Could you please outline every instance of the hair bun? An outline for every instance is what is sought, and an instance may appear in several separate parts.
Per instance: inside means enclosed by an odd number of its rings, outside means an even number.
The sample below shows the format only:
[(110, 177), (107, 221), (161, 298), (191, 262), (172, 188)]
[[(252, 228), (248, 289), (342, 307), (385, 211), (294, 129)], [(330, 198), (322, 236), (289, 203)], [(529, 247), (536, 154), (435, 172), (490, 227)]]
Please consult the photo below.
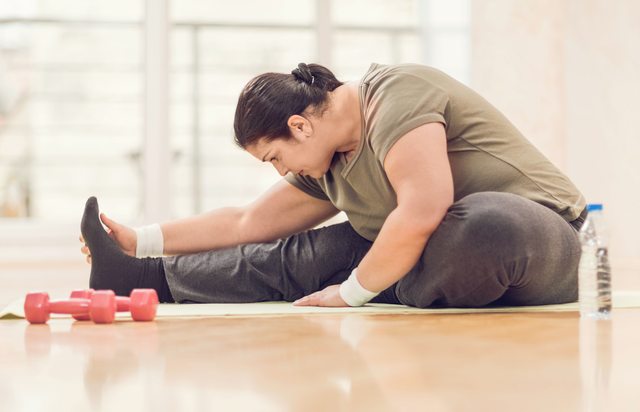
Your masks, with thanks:
[(295, 78), (308, 84), (311, 85), (313, 84), (315, 79), (306, 63), (299, 63), (296, 69), (292, 70), (291, 74), (295, 76)]

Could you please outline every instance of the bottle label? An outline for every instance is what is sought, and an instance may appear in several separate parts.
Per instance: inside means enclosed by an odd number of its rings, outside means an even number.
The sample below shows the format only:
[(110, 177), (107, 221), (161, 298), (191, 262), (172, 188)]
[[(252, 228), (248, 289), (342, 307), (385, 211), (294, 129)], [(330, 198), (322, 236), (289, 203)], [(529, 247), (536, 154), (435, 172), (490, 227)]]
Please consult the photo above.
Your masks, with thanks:
[(611, 270), (608, 257), (608, 251), (606, 247), (599, 247), (597, 251), (597, 275), (596, 279), (597, 283), (597, 292), (598, 296), (597, 300), (598, 304), (598, 312), (603, 312), (607, 313), (611, 311)]
[(579, 267), (578, 279), (579, 283), (579, 301), (580, 311), (582, 315), (592, 316), (607, 315), (611, 310), (611, 284), (610, 286), (611, 273), (608, 258), (607, 248), (598, 247), (591, 243), (583, 244)]

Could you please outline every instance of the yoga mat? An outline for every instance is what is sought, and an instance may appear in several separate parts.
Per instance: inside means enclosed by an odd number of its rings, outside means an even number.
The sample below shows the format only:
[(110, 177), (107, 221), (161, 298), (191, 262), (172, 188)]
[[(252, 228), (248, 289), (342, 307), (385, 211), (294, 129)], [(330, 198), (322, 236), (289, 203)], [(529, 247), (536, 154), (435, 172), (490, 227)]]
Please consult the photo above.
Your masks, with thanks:
[[(286, 302), (263, 302), (259, 303), (229, 304), (159, 304), (157, 316), (161, 318), (176, 317), (242, 316), (274, 315), (315, 314), (330, 313), (334, 314), (347, 313), (378, 314), (459, 314), (482, 313), (513, 313), (546, 312), (570, 312), (579, 310), (577, 302), (555, 305), (528, 306), (514, 307), (460, 308), (423, 309), (400, 305), (378, 304), (368, 304), (362, 307), (348, 308), (298, 307)], [(613, 293), (613, 307), (617, 309), (626, 308), (640, 308), (640, 291), (622, 291)], [(23, 298), (13, 302), (0, 312), (0, 319), (24, 319)], [(127, 313), (118, 313), (116, 318), (130, 318)], [(69, 317), (62, 314), (60, 317)]]

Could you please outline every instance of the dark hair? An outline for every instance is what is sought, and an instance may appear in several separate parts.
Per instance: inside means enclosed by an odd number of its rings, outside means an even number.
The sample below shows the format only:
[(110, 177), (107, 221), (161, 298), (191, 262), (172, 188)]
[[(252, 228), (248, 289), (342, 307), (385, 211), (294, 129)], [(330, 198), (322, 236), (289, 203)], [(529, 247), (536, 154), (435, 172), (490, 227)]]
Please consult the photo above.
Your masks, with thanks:
[(328, 93), (342, 85), (330, 70), (321, 65), (300, 63), (290, 74), (278, 73), (264, 73), (252, 79), (244, 88), (240, 94), (236, 109), (234, 122), (235, 142), (244, 149), (261, 138), (265, 138), (269, 141), (278, 138), (291, 136), (287, 122), (290, 116), (303, 113), (308, 107), (323, 110), (328, 98)]

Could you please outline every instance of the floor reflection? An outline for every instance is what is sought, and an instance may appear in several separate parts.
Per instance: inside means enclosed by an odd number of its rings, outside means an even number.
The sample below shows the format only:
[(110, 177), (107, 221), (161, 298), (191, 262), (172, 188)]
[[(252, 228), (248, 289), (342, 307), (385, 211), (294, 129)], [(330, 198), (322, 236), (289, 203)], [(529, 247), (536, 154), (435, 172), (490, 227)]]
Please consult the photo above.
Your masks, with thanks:
[[(53, 322), (49, 325), (24, 325), (24, 350), (28, 360), (49, 370), (60, 364), (77, 365), (56, 372), (55, 378), (66, 385), (51, 384), (61, 391), (83, 390), (86, 409), (97, 410), (126, 409), (159, 410), (272, 410), (283, 411), (370, 410), (471, 410), (481, 403), (498, 411), (521, 406), (523, 394), (535, 394), (532, 405), (552, 399), (557, 410), (576, 410), (580, 404), (580, 373), (587, 367), (582, 365), (583, 342), (574, 338), (584, 331), (574, 314), (484, 315), (417, 316), (353, 315), (328, 315), (159, 319), (150, 323), (122, 321), (109, 325), (95, 325), (90, 322)], [(601, 382), (607, 380), (601, 366), (597, 375)]]
[(579, 323), (580, 331), (579, 338), (581, 379), (582, 385), (582, 412), (604, 412), (609, 411), (609, 406), (611, 402), (610, 391), (612, 360), (612, 319), (607, 320), (587, 318), (581, 318)]
[[(201, 319), (185, 319), (178, 322), (159, 321), (147, 323), (122, 322), (97, 326), (89, 322), (73, 322), (68, 331), (53, 331), (49, 325), (27, 325), (24, 336), (24, 348), (28, 357), (37, 361), (54, 356), (56, 348), (65, 348), (84, 360), (83, 381), (87, 399), (93, 410), (103, 409), (113, 394), (122, 392), (122, 387), (135, 388), (139, 397), (162, 405), (164, 409), (180, 408), (187, 404), (206, 409), (226, 404), (249, 409), (259, 404), (261, 410), (328, 410), (367, 406), (373, 410), (389, 410), (386, 400), (380, 396), (377, 383), (371, 380), (367, 366), (351, 345), (326, 333), (325, 326), (310, 319), (299, 318)], [(274, 328), (281, 328), (285, 334), (273, 334)]]

